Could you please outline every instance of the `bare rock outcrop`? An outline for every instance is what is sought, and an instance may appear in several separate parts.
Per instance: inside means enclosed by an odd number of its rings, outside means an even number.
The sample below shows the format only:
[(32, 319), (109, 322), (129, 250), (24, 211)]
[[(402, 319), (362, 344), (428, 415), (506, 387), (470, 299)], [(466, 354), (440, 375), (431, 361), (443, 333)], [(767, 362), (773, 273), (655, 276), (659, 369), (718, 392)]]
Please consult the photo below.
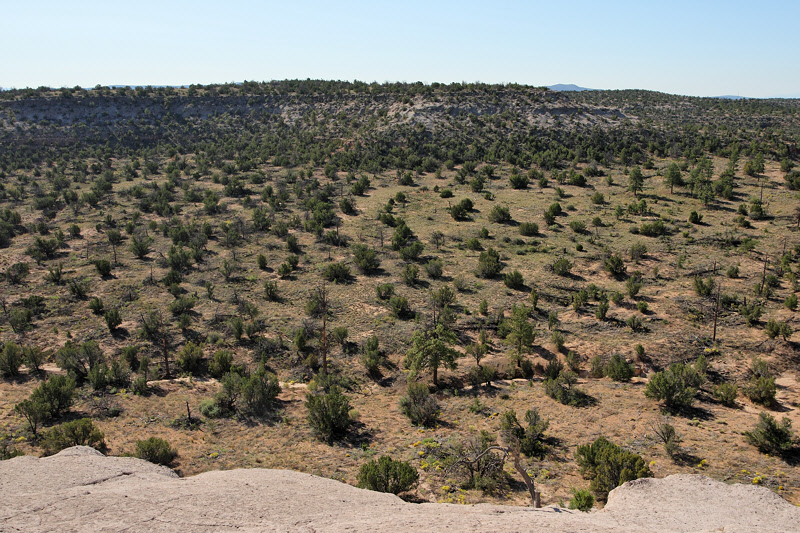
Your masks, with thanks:
[(20, 457), (0, 463), (0, 531), (409, 531), (479, 531), (574, 532), (651, 531), (800, 532), (800, 510), (765, 488), (721, 483), (700, 475), (676, 475), (661, 479), (644, 479), (627, 483), (611, 492), (606, 508), (589, 514), (552, 507), (540, 509), (486, 505), (409, 504), (394, 496), (363, 490), (332, 480), (291, 471), (255, 469), (209, 472), (189, 478), (178, 478), (171, 470), (132, 458), (106, 457), (90, 448), (75, 447), (48, 458)]

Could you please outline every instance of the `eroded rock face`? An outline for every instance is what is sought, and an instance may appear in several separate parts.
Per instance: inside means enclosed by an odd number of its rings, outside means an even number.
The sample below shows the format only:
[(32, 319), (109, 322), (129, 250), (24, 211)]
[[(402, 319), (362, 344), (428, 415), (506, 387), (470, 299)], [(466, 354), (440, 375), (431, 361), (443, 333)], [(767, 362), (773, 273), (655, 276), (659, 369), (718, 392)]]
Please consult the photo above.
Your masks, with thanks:
[(676, 475), (661, 479), (644, 479), (630, 482), (612, 491), (604, 511), (583, 513), (550, 507), (538, 510), (526, 508), (485, 505), (408, 504), (394, 496), (363, 490), (331, 480), (291, 471), (255, 469), (210, 472), (182, 479), (166, 468), (131, 458), (106, 457), (90, 448), (74, 447), (48, 458), (20, 457), (0, 463), (0, 531), (229, 531), (477, 531), (578, 532), (645, 531), (741, 531), (800, 532), (800, 510), (763, 487), (728, 485), (697, 475)]

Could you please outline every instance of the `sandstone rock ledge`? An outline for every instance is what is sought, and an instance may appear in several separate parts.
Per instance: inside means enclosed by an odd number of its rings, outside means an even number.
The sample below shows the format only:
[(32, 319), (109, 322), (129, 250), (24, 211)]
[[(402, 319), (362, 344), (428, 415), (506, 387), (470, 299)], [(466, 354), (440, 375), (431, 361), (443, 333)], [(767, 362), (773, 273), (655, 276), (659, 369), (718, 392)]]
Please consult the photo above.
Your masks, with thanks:
[(584, 513), (551, 507), (538, 510), (490, 505), (409, 504), (392, 495), (362, 490), (339, 482), (292, 471), (256, 469), (216, 471), (181, 479), (168, 469), (133, 458), (106, 457), (90, 448), (74, 447), (48, 458), (20, 457), (0, 462), (0, 531), (368, 531), (445, 531), (606, 532), (633, 531), (800, 532), (800, 510), (763, 487), (724, 484), (699, 475), (675, 475), (662, 479), (643, 479), (628, 483), (614, 490), (604, 511)]

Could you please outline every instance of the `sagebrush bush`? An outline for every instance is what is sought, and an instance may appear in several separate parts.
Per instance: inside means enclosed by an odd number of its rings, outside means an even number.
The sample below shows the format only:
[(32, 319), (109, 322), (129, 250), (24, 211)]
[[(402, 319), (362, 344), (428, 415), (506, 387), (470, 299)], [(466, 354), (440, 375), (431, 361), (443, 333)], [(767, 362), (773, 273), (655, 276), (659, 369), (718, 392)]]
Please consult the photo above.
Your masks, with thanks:
[(626, 382), (630, 381), (634, 374), (634, 369), (633, 365), (628, 363), (620, 354), (614, 354), (604, 366), (603, 371), (604, 376), (608, 377), (615, 381)]
[(106, 445), (103, 432), (95, 426), (90, 418), (82, 418), (80, 419), (66, 422), (53, 428), (42, 435), (41, 444), (45, 451), (45, 455), (52, 455), (64, 449), (74, 446), (90, 446), (102, 452), (106, 451)]
[(736, 407), (736, 398), (738, 395), (738, 388), (736, 384), (730, 383), (722, 383), (714, 388), (714, 396), (719, 402), (728, 407)]
[(387, 456), (382, 456), (377, 461), (371, 460), (361, 466), (358, 476), (358, 487), (379, 492), (398, 494), (412, 490), (418, 481), (419, 475), (416, 469), (407, 462), (394, 460)]
[(165, 440), (157, 437), (151, 437), (145, 440), (137, 440), (136, 443), (135, 457), (148, 461), (152, 463), (167, 466), (172, 463), (179, 453)]
[(752, 402), (769, 407), (775, 404), (777, 391), (774, 377), (770, 376), (754, 376), (746, 387), (743, 388), (743, 392)]
[(517, 290), (522, 290), (525, 286), (523, 275), (517, 270), (511, 272), (504, 275), (504, 284), (509, 288)]
[(601, 436), (589, 444), (578, 446), (576, 454), (576, 458), (584, 478), (590, 480), (590, 487), (599, 500), (606, 500), (609, 492), (625, 482), (644, 477), (651, 477), (652, 473), (641, 456), (635, 453), (625, 450)]
[(759, 420), (755, 428), (751, 431), (747, 431), (743, 433), (749, 443), (757, 447), (763, 453), (779, 455), (784, 454), (792, 449), (794, 444), (794, 436), (791, 421), (785, 416), (779, 424), (769, 413), (761, 412), (759, 416)]
[(413, 424), (419, 426), (432, 427), (437, 421), (440, 408), (438, 403), (435, 398), (431, 395), (427, 385), (423, 383), (410, 383), (405, 394), (400, 400), (399, 404), (402, 413), (410, 419)]
[(502, 414), (500, 431), (504, 441), (518, 448), (520, 452), (530, 457), (542, 458), (548, 449), (545, 439), (545, 433), (549, 425), (549, 419), (543, 419), (536, 408), (526, 411), (524, 420), (527, 425), (523, 426), (518, 420), (515, 411), (509, 410)]
[(647, 397), (663, 401), (666, 407), (680, 409), (690, 407), (694, 403), (698, 388), (703, 383), (704, 379), (692, 366), (681, 363), (675, 363), (666, 370), (655, 373), (646, 386), (645, 393)]
[(7, 341), (0, 352), (0, 376), (5, 377), (12, 377), (20, 374), (19, 370), (23, 362), (23, 350), (17, 344), (12, 341)]
[(519, 231), (520, 235), (524, 236), (528, 236), (528, 237), (537, 235), (539, 232), (539, 228), (538, 224), (530, 222), (522, 222), (519, 227)]
[(569, 503), (569, 509), (578, 510), (583, 512), (587, 512), (593, 508), (595, 500), (594, 497), (589, 490), (583, 489), (572, 489), (572, 496)]
[(350, 416), (351, 406), (347, 397), (343, 394), (338, 386), (332, 386), (329, 392), (321, 394), (308, 393), (306, 399), (306, 407), (308, 411), (307, 420), (316, 436), (329, 444), (345, 436), (353, 422)]

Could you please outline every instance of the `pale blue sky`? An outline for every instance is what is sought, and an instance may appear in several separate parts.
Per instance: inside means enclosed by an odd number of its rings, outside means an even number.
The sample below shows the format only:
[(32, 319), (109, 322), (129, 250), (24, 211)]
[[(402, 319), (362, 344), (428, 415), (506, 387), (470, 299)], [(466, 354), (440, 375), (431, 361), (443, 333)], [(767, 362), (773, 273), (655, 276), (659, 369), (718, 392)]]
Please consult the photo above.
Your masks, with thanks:
[(654, 2), (640, 1), (435, 1), (380, 2), (376, 1), (172, 1), (49, 1), (27, 2), (0, 0), (0, 15), (4, 21), (0, 36), (0, 84), (4, 87), (138, 84), (164, 85), (301, 78), (377, 81), (460, 81), (513, 82), (536, 85), (571, 83), (593, 88), (637, 88), (701, 96), (732, 94), (754, 97), (800, 95), (800, 0), (763, 0), (759, 2), (686, 0)]

